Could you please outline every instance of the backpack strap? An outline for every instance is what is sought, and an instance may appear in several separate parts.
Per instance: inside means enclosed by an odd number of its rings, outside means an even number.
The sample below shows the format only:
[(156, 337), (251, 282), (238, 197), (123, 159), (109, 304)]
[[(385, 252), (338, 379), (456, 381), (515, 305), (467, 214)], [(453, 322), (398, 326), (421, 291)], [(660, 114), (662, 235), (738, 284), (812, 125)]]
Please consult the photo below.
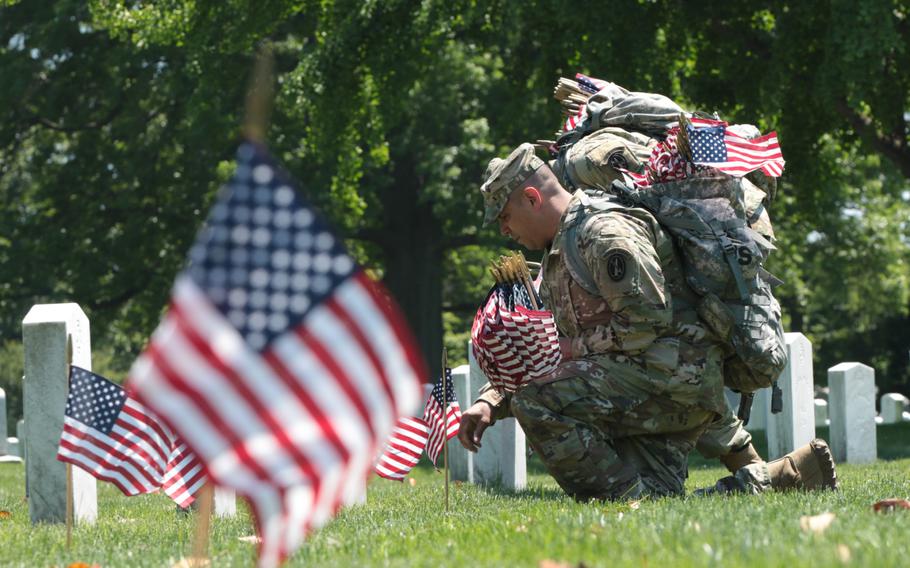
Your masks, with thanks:
[(595, 296), (599, 294), (596, 282), (584, 260), (581, 255), (577, 240), (577, 233), (579, 228), (590, 216), (584, 213), (590, 211), (596, 213), (612, 210), (626, 208), (623, 204), (612, 199), (599, 197), (593, 200), (587, 193), (582, 191), (579, 196), (580, 203), (576, 207), (583, 210), (577, 212), (567, 228), (565, 233), (563, 250), (565, 250), (566, 266), (573, 279), (586, 291)]

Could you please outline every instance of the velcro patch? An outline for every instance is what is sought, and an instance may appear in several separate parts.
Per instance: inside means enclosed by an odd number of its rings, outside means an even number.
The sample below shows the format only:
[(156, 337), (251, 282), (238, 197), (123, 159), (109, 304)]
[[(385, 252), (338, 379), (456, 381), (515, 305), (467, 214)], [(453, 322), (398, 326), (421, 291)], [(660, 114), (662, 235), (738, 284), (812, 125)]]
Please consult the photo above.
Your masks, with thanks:
[(610, 279), (616, 282), (622, 281), (625, 277), (627, 270), (627, 265), (626, 254), (619, 252), (612, 252), (607, 258), (607, 272)]

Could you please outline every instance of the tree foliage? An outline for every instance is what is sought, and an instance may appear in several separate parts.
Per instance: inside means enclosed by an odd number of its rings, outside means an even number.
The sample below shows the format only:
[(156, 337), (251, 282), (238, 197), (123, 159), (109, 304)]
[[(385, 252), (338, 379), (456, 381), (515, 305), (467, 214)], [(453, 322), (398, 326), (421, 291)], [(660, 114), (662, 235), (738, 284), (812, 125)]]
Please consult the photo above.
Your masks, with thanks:
[(269, 138), (272, 150), (348, 237), (355, 254), (385, 280), (405, 308), (429, 361), (436, 366), (445, 328), (454, 360), (463, 360), (465, 332), (485, 289), (484, 264), (508, 246), (480, 224), (481, 208), (475, 187), (487, 160), (522, 141), (551, 137), (560, 120), (550, 92), (558, 76), (584, 71), (636, 90), (662, 92), (692, 108), (715, 110), (728, 119), (778, 131), (788, 164), (772, 213), (780, 243), (770, 267), (788, 283), (779, 290), (791, 329), (805, 332), (817, 345), (818, 371), (846, 358), (875, 363), (883, 384), (908, 390), (908, 214), (910, 73), (908, 1), (721, 2), (628, 1), (617, 3), (551, 0), (441, 1), (248, 1), (33, 0), (0, 6), (0, 223), (0, 266), (0, 335), (16, 338), (22, 315), (35, 302), (77, 301), (86, 309), (101, 340), (116, 347), (125, 366), (154, 327), (166, 302), (168, 289), (219, 182), (229, 174), (253, 53), (263, 39), (275, 46), (277, 91)]

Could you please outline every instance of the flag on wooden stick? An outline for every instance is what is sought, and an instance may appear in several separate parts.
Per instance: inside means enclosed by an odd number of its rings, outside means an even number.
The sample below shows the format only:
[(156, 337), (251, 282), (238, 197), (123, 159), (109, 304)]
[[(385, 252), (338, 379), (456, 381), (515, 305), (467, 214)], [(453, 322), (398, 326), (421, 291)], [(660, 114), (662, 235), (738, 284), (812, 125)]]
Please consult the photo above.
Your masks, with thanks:
[(101, 376), (76, 366), (70, 366), (70, 387), (64, 414), (64, 424), (57, 455), (58, 460), (78, 466), (99, 479), (113, 483), (126, 495), (130, 496), (152, 492), (160, 488), (172, 447), (172, 435), (147, 408), (125, 392), (123, 388)]
[(276, 565), (300, 545), (307, 532), (329, 520), (346, 498), (361, 490), (379, 449), (399, 416), (412, 414), (419, 400), (424, 367), (410, 333), (388, 295), (358, 267), (330, 226), (307, 204), (261, 146), (245, 142), (238, 150), (235, 174), (221, 192), (190, 253), (189, 266), (178, 275), (173, 288), (170, 309), (130, 372), (129, 383), (139, 398), (167, 422), (198, 457), (215, 483), (233, 489), (250, 500), (261, 533), (260, 565)]

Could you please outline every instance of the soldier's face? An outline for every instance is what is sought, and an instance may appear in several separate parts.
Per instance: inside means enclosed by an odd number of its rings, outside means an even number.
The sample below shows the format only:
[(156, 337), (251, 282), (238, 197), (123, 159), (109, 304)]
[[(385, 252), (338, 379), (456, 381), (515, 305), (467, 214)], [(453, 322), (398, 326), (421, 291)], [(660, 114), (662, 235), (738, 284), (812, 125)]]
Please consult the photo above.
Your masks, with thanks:
[(519, 189), (513, 193), (500, 214), (498, 220), (501, 234), (511, 238), (529, 250), (541, 250), (546, 247), (548, 240), (542, 235), (539, 212), (540, 208), (533, 198), (526, 195)]

